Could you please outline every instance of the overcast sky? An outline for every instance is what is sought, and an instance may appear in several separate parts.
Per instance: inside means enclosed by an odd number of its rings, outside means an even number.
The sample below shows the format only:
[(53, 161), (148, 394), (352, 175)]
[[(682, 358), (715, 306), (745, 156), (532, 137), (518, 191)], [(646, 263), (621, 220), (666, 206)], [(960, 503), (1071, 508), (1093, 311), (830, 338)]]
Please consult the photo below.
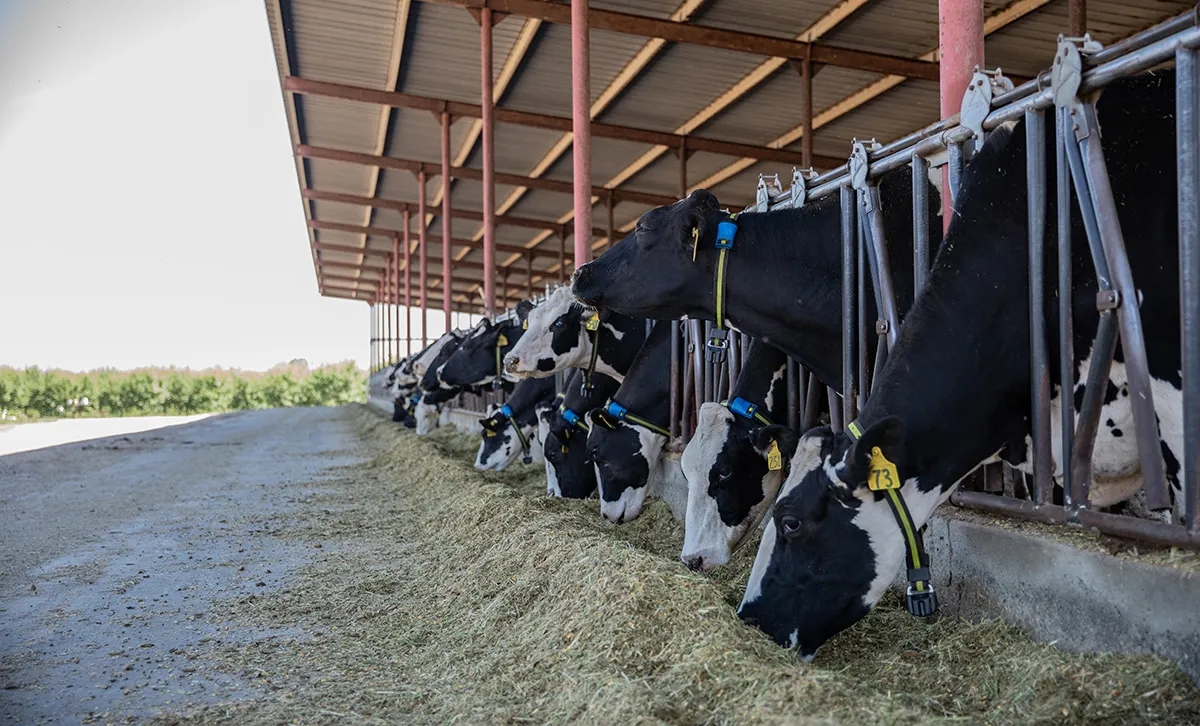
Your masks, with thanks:
[(300, 356), (314, 363), (367, 358), (368, 307), (363, 303), (318, 296), (263, 2), (259, 0), (0, 0), (0, 364), (81, 369), (150, 365), (223, 366), (260, 369)]

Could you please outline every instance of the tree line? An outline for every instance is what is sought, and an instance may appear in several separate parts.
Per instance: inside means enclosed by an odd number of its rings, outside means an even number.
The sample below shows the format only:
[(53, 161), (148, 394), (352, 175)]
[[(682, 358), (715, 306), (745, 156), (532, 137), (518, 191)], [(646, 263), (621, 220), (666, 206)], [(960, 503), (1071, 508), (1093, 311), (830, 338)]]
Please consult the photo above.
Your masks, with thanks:
[(325, 365), (312, 369), (301, 359), (265, 372), (256, 372), (219, 368), (196, 371), (176, 368), (145, 368), (128, 371), (102, 369), (79, 373), (53, 369), (0, 367), (0, 418), (9, 420), (85, 416), (122, 416), (200, 413), (293, 406), (330, 406), (365, 400), (366, 374), (352, 362)]

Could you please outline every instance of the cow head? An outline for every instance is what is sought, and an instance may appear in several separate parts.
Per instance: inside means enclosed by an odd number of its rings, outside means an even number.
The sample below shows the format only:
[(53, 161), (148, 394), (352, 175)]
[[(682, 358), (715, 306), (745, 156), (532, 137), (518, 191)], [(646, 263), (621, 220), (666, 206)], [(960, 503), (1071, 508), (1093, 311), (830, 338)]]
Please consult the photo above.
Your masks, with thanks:
[[(758, 626), (781, 645), (798, 648), (801, 656), (810, 660), (829, 638), (863, 618), (887, 590), (905, 559), (905, 539), (883, 493), (870, 490), (866, 480), (874, 449), (894, 463), (903, 485), (899, 491), (919, 528), (942, 498), (940, 487), (930, 492), (920, 492), (911, 466), (906, 462), (903, 429), (898, 418), (888, 416), (867, 428), (855, 443), (846, 433), (835, 434), (827, 427), (812, 430), (800, 439), (790, 464), (789, 472), (768, 520), (738, 613), (744, 620)], [(769, 426), (759, 435), (759, 448), (778, 432)]]
[(661, 455), (668, 438), (643, 426), (619, 419), (601, 408), (587, 414), (590, 430), (588, 441), (588, 457), (594, 464), (601, 501), (601, 514), (604, 519), (618, 524), (634, 520), (640, 515), (650, 488), (659, 474)]
[[(779, 491), (784, 474), (782, 464), (796, 445), (796, 433), (783, 427), (775, 427), (775, 433), (764, 450), (758, 447), (758, 437), (765, 425), (736, 414), (726, 407), (716, 403), (704, 403), (699, 411), (697, 428), (681, 459), (681, 465), (689, 486), (684, 539), (681, 559), (689, 568), (704, 571), (726, 564), (751, 529), (759, 524)], [(781, 464), (772, 470), (768, 460)], [(773, 441), (777, 450), (769, 449)]]
[(560, 287), (546, 300), (528, 313), (525, 332), (504, 358), (505, 371), (518, 377), (547, 377), (567, 368), (587, 366), (592, 350), (592, 337), (586, 323), (596, 315), (596, 311), (585, 308), (574, 300), (568, 287)]
[(432, 432), (438, 426), (440, 413), (441, 405), (436, 403), (430, 403), (425, 400), (427, 396), (423, 396), (421, 400), (416, 404), (413, 414), (416, 422), (415, 427), (417, 435), (426, 435)]
[[(629, 316), (662, 317), (664, 301), (687, 301), (701, 277), (711, 286), (712, 272), (706, 261), (709, 256), (704, 251), (713, 247), (718, 223), (725, 217), (715, 196), (705, 190), (697, 190), (684, 200), (648, 211), (639, 219), (633, 232), (596, 259), (578, 269), (572, 278), (572, 291), (577, 299), (587, 305), (615, 309)], [(694, 261), (693, 247), (705, 257), (698, 262)]]
[(455, 336), (445, 341), (433, 358), (427, 362), (427, 368), (420, 382), (420, 388), (425, 391), (443, 391), (457, 388), (454, 386), (445, 384), (442, 380), (440, 375), (444, 366), (453, 356), (457, 352), (462, 339)]
[[(522, 456), (524, 450), (516, 427), (502, 411), (497, 410), (490, 416), (480, 421), (482, 439), (474, 466), (478, 471), (502, 471)], [(536, 427), (533, 423), (523, 424), (518, 421), (521, 433), (532, 448), (533, 437)]]
[[(587, 445), (588, 433), (577, 425), (567, 422), (557, 411), (553, 411), (544, 442), (544, 456), (547, 463), (548, 477), (548, 490), (552, 495), (564, 498), (583, 499), (591, 496), (596, 490), (595, 471), (588, 457)], [(550, 482), (551, 471), (553, 478)]]

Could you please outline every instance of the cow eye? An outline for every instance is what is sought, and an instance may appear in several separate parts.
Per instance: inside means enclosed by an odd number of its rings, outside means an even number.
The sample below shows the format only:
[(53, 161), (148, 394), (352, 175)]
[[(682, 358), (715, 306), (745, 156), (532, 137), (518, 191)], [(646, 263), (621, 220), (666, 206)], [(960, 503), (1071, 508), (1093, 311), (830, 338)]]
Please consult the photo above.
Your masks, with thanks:
[(799, 518), (789, 515), (785, 515), (780, 518), (780, 526), (784, 535), (794, 535), (801, 529), (801, 523)]
[(723, 483), (728, 482), (732, 477), (732, 471), (727, 468), (726, 469), (722, 469), (717, 472), (718, 480)]
[(562, 329), (564, 325), (564, 321), (560, 318), (555, 321), (552, 325), (552, 329), (557, 330)]

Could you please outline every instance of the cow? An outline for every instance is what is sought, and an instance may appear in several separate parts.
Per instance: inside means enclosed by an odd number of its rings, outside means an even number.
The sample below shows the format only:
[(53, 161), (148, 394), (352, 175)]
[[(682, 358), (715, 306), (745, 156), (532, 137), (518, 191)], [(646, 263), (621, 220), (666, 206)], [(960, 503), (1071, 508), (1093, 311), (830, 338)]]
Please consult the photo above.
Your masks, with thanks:
[(558, 405), (539, 414), (547, 422), (543, 438), (547, 475), (547, 494), (558, 497), (580, 499), (590, 497), (596, 489), (596, 479), (594, 467), (588, 457), (588, 434), (590, 427), (585, 418), (590, 411), (605, 404), (608, 399), (615, 394), (620, 384), (613, 378), (602, 373), (594, 373), (591, 388), (583, 387), (584, 372), (577, 368), (568, 377)]
[(412, 374), (419, 381), (424, 377), (431, 362), (436, 359), (443, 347), (452, 343), (459, 344), (464, 336), (458, 331), (448, 331), (421, 351), (416, 354), (409, 368)]
[(458, 350), (462, 342), (468, 338), (466, 336), (460, 337), (455, 336), (439, 347), (436, 355), (426, 361), (426, 367), (425, 372), (420, 381), (420, 387), (422, 391), (429, 392), (440, 390), (448, 390), (461, 387), (445, 384), (441, 379), (441, 373), (442, 369)]
[[(773, 444), (790, 455), (790, 468), (764, 532), (738, 614), (809, 660), (828, 639), (863, 617), (888, 589), (917, 539), (905, 534), (921, 527), (962, 478), (982, 464), (1001, 458), (1029, 470), (1031, 393), (1026, 165), (1026, 131), (1024, 123), (994, 131), (965, 171), (946, 242), (865, 407), (843, 433), (817, 428), (798, 439), (789, 430), (768, 426), (759, 433), (759, 449)], [(1173, 69), (1118, 82), (1104, 90), (1096, 106), (1103, 129), (1102, 144), (1135, 281), (1139, 286), (1152, 385), (1168, 482), (1177, 502), (1182, 446), (1174, 79)], [(1122, 357), (1118, 356), (1108, 380), (1093, 463), (1092, 504), (1111, 505), (1133, 494), (1139, 468)], [(1074, 295), (1073, 300), (1074, 379), (1070, 383), (1077, 405), (1083, 394), (1098, 324), (1096, 276), (1077, 207), (1072, 215)], [(918, 554), (908, 573), (911, 611), (929, 602), (928, 563)], [(1044, 227), (1047, 270), (1057, 269), (1056, 199), (1050, 193)], [(1051, 345), (1050, 377), (1055, 420), (1062, 412), (1057, 345)], [(1047, 338), (1058, 339), (1057, 305), (1045, 309)], [(1048, 158), (1054, 158), (1054, 123), (1049, 123), (1040, 143)], [(1046, 300), (1057, 298), (1054, 274), (1045, 276)], [(1053, 164), (1047, 164), (1046, 187), (1054, 188)], [(1062, 461), (1055, 436), (1054, 460)]]
[[(838, 197), (827, 197), (799, 208), (737, 216), (733, 248), (728, 250), (724, 314), (733, 328), (777, 347), (807, 367), (824, 385), (842, 390), (841, 214)], [(596, 259), (575, 271), (571, 290), (582, 304), (658, 320), (686, 317), (714, 321), (716, 314), (717, 227), (731, 219), (708, 190), (697, 190), (684, 200), (643, 213), (634, 231)], [(883, 222), (898, 311), (909, 308), (913, 295), (912, 262), (913, 254), (912, 173), (905, 167), (884, 174), (879, 183)], [(939, 194), (927, 181), (930, 202), (927, 222), (933, 246), (940, 242)], [(875, 320), (877, 312), (870, 294), (862, 303), (868, 320)], [(868, 356), (873, 356), (878, 340), (870, 335)]]
[(671, 326), (668, 322), (655, 325), (646, 343), (638, 354), (616, 393), (607, 405), (588, 414), (588, 458), (594, 463), (601, 500), (601, 514), (604, 519), (619, 524), (637, 519), (648, 496), (658, 496), (666, 501), (677, 519), (682, 519), (686, 506), (687, 490), (678, 459), (663, 452), (669, 440), (670, 352)]
[(525, 463), (532, 463), (542, 458), (542, 448), (534, 435), (538, 428), (536, 408), (539, 404), (553, 399), (556, 393), (554, 380), (550, 378), (534, 378), (522, 381), (515, 386), (513, 393), (499, 411), (480, 421), (482, 439), (475, 463), (475, 468), (482, 471), (501, 471), (522, 455)]
[(495, 323), (486, 319), (464, 340), (455, 353), (442, 368), (441, 379), (445, 385), (487, 385), (499, 378), (507, 383), (506, 389), (512, 391), (511, 379), (506, 380), (502, 367), (503, 356), (508, 353), (524, 333), (523, 324), (533, 306), (528, 300), (517, 304), (515, 320), (503, 319)]
[(782, 455), (775, 452), (766, 457), (756, 446), (757, 434), (762, 427), (787, 422), (786, 356), (776, 348), (760, 340), (751, 343), (727, 402), (705, 403), (699, 409), (697, 428), (682, 455), (681, 466), (688, 483), (688, 500), (681, 561), (692, 570), (708, 570), (726, 564), (734, 551), (751, 529), (759, 525), (778, 492), (783, 478)]
[(645, 320), (638, 320), (611, 311), (585, 308), (574, 300), (568, 287), (560, 287), (545, 301), (528, 313), (526, 333), (505, 357), (505, 371), (517, 377), (547, 377), (569, 368), (578, 368), (604, 373), (620, 382), (646, 338)]

